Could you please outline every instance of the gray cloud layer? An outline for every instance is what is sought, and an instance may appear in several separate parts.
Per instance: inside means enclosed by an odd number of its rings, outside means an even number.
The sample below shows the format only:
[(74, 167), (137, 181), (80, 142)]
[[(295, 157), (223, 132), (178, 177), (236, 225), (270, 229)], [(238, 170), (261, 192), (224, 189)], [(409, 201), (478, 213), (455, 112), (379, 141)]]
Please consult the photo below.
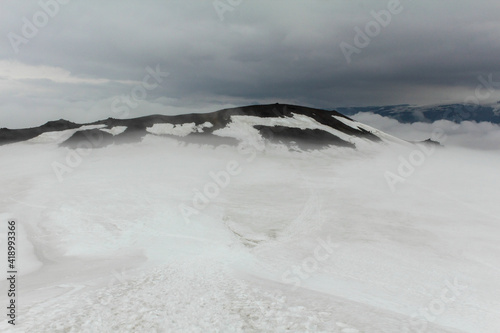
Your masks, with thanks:
[[(500, 3), (492, 1), (447, 0), (438, 2), (401, 0), (398, 12), (366, 43), (347, 62), (340, 45), (343, 41), (355, 47), (356, 26), (363, 30), (375, 19), (370, 12), (386, 10), (392, 1), (305, 1), (217, 0), (233, 9), (224, 13), (221, 21), (212, 1), (88, 1), (62, 0), (57, 11), (37, 33), (20, 44), (16, 53), (10, 40), (14, 34), (23, 38), (24, 17), (33, 24), (33, 15), (43, 23), (41, 3), (54, 4), (56, 0), (25, 1), (4, 0), (0, 17), (0, 126), (22, 126), (39, 124), (51, 119), (62, 117), (77, 121), (87, 121), (101, 118), (126, 116), (136, 116), (151, 113), (205, 112), (226, 106), (281, 101), (331, 109), (337, 106), (412, 103), (418, 104), (460, 102), (473, 93), (478, 83), (477, 76), (492, 74), (496, 81), (500, 81), (500, 22), (498, 18)], [(147, 74), (146, 68), (158, 66), (169, 74), (158, 87), (140, 95), (137, 87)], [(138, 97), (126, 106), (116, 100), (121, 96)], [(497, 91), (482, 102), (487, 103), (500, 98)]]
[(443, 138), (440, 139), (440, 143), (447, 147), (461, 147), (465, 148), (496, 151), (500, 151), (500, 126), (487, 122), (479, 122), (464, 121), (459, 124), (445, 120), (441, 120), (430, 123), (423, 123), (419, 122), (411, 124), (403, 124), (394, 119), (389, 118), (374, 114), (370, 112), (356, 114), (352, 118), (358, 121), (376, 128), (402, 139), (410, 141), (423, 141), (433, 137), (433, 133), (444, 133)]

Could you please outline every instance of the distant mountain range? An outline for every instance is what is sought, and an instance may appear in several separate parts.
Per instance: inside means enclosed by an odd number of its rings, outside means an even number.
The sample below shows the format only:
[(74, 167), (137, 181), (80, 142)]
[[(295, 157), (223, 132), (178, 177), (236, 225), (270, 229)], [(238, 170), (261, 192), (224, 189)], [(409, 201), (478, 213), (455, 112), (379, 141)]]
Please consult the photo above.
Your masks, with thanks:
[(78, 124), (65, 120), (50, 121), (39, 127), (20, 129), (0, 129), (0, 145), (25, 141), (31, 143), (53, 143), (72, 148), (77, 148), (90, 142), (93, 147), (101, 147), (116, 143), (140, 142), (147, 135), (159, 136), (181, 141), (187, 143), (217, 145), (223, 144), (236, 145), (243, 141), (254, 141), (280, 143), (296, 149), (307, 150), (313, 148), (335, 146), (354, 148), (359, 144), (384, 141), (401, 143), (403, 141), (368, 126), (355, 121), (335, 111), (330, 111), (294, 105), (277, 104), (257, 105), (226, 109), (210, 113), (188, 114), (171, 116), (161, 115), (154, 115), (130, 119), (118, 119), (112, 118), (85, 124)]
[(361, 112), (371, 112), (386, 117), (395, 119), (402, 123), (407, 123), (422, 122), (431, 123), (438, 120), (447, 120), (459, 123), (463, 121), (488, 122), (500, 124), (500, 103), (490, 106), (480, 105), (455, 104), (432, 106), (419, 106), (401, 105), (381, 106), (359, 107), (340, 107), (335, 109), (345, 115), (352, 116)]

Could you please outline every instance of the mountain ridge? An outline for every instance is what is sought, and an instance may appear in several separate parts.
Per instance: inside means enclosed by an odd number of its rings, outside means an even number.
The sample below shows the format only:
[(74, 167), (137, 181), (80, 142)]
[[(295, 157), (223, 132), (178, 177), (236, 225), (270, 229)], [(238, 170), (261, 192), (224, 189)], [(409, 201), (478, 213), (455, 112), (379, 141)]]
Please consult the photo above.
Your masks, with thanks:
[(190, 143), (201, 143), (213, 141), (222, 141), (226, 144), (235, 144), (246, 137), (251, 136), (269, 141), (293, 145), (306, 149), (316, 146), (320, 147), (335, 146), (355, 148), (355, 141), (363, 140), (373, 142), (382, 141), (381, 132), (358, 122), (334, 110), (326, 110), (296, 105), (275, 103), (263, 105), (250, 105), (241, 107), (224, 109), (208, 113), (197, 113), (174, 115), (164, 115), (158, 114), (125, 119), (109, 118), (88, 123), (79, 124), (63, 119), (48, 122), (41, 126), (22, 129), (0, 129), (0, 145), (24, 141), (37, 140), (41, 142), (50, 141), (48, 133), (58, 133), (63, 137), (62, 133), (72, 130), (71, 136), (65, 138), (59, 145), (75, 148), (84, 137), (98, 135), (102, 138), (103, 146), (113, 143), (141, 141), (148, 134), (170, 137)]
[(414, 106), (407, 104), (379, 106), (353, 107), (339, 107), (335, 109), (340, 112), (349, 116), (353, 116), (358, 113), (372, 113), (394, 119), (401, 123), (410, 123), (419, 122), (430, 123), (441, 120), (446, 120), (458, 123), (463, 121), (490, 122), (496, 124), (500, 124), (500, 103), (492, 105), (460, 104), (451, 104), (420, 106)]

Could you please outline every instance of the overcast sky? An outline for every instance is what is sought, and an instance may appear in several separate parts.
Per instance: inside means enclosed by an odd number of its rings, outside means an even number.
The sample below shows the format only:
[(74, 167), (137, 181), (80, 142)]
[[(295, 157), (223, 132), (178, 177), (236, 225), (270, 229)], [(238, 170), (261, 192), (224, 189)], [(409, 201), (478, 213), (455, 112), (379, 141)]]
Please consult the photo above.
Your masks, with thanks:
[[(170, 114), (213, 111), (225, 107), (262, 103), (285, 102), (330, 109), (341, 106), (400, 104), (426, 104), (460, 102), (478, 95), (475, 90), (481, 83), (479, 76), (500, 83), (500, 1), (441, 0), (401, 0), (399, 7), (394, 1), (322, 0), (284, 1), (236, 0), (198, 1), (58, 0), (2, 0), (0, 14), (0, 127), (21, 127), (38, 125), (50, 120), (64, 118), (80, 122), (112, 117), (131, 117), (154, 113)], [(479, 101), (484, 104), (500, 100), (499, 85), (480, 90)], [(383, 12), (377, 22), (371, 12)]]

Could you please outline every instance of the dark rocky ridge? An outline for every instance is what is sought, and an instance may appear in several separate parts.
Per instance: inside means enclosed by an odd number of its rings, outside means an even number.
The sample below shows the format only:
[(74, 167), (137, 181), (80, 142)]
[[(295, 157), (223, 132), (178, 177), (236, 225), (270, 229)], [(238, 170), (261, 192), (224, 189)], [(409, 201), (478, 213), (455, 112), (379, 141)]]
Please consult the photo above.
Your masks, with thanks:
[[(74, 134), (68, 139), (60, 145), (74, 149), (79, 148), (99, 148), (107, 146), (114, 143), (113, 135), (98, 129), (92, 129), (86, 130), (79, 131)], [(87, 147), (84, 147), (86, 143)]]
[(62, 119), (55, 121), (50, 121), (38, 127), (22, 129), (16, 129), (0, 128), (0, 145), (28, 140), (38, 136), (39, 135), (46, 132), (57, 131), (61, 131), (69, 129), (73, 129), (81, 127), (83, 125), (78, 124)]
[(418, 143), (434, 147), (443, 147), (443, 146), (440, 142), (433, 140), (430, 138), (428, 139), (423, 141), (415, 142), (415, 141), (412, 143)]
[[(108, 129), (118, 126), (124, 126), (128, 128), (122, 133), (115, 136), (98, 129), (82, 131), (77, 132), (62, 145), (76, 149), (77, 145), (88, 136), (100, 135), (99, 146), (105, 146), (112, 143), (135, 142), (140, 141), (146, 134), (150, 134), (146, 129), (156, 124), (166, 124), (179, 125), (193, 122), (197, 127), (207, 122), (213, 125), (209, 127), (203, 127), (199, 132), (195, 132), (183, 137), (172, 135), (163, 135), (188, 143), (216, 144), (221, 141), (225, 141), (225, 144), (236, 144), (238, 140), (230, 138), (223, 138), (213, 135), (214, 131), (224, 128), (232, 122), (231, 117), (239, 115), (252, 116), (263, 118), (277, 117), (282, 118), (291, 117), (295, 114), (308, 116), (321, 124), (332, 128), (351, 136), (359, 137), (374, 141), (381, 141), (377, 136), (363, 129), (352, 127), (333, 117), (336, 116), (351, 120), (351, 119), (337, 112), (293, 105), (277, 104), (257, 105), (226, 109), (209, 113), (174, 115), (176, 116), (154, 115), (128, 119), (119, 119), (111, 118), (81, 125), (64, 120), (49, 122), (39, 127), (34, 128), (13, 130), (5, 129), (0, 129), (0, 145), (28, 140), (45, 132), (75, 129), (85, 125), (104, 125)], [(288, 144), (294, 142), (299, 145), (303, 143), (308, 146), (314, 145), (325, 146), (332, 145), (355, 148), (353, 144), (345, 141), (332, 134), (321, 129), (304, 129), (282, 126), (254, 126), (261, 134), (266, 139)]]
[(333, 144), (334, 145), (344, 147), (355, 148), (355, 145), (349, 142), (345, 141), (330, 133), (319, 129), (305, 129), (293, 128), (282, 126), (270, 126), (256, 125), (255, 128), (258, 129), (263, 138), (270, 140), (270, 141), (282, 143), (290, 146), (294, 144), (303, 149), (314, 149), (314, 147), (323, 143)]
[(276, 117), (293, 117), (293, 113), (305, 115), (310, 117), (322, 124), (336, 129), (347, 134), (366, 138), (375, 141), (381, 140), (373, 134), (362, 129), (355, 129), (332, 117), (337, 116), (353, 120), (335, 111), (329, 111), (300, 106), (281, 104), (270, 104), (268, 105), (255, 105), (236, 108), (225, 109), (215, 112), (199, 114), (191, 114), (170, 116), (162, 115), (155, 115), (129, 119), (120, 119), (108, 118), (108, 119), (91, 123), (88, 125), (103, 124), (110, 128), (116, 126), (126, 126), (140, 131), (159, 123), (181, 124), (188, 123), (195, 123), (195, 125), (200, 125), (206, 122), (213, 124), (213, 127), (204, 129), (204, 133), (211, 133), (216, 130), (226, 127), (231, 121), (231, 116), (240, 115), (254, 116), (263, 118)]

